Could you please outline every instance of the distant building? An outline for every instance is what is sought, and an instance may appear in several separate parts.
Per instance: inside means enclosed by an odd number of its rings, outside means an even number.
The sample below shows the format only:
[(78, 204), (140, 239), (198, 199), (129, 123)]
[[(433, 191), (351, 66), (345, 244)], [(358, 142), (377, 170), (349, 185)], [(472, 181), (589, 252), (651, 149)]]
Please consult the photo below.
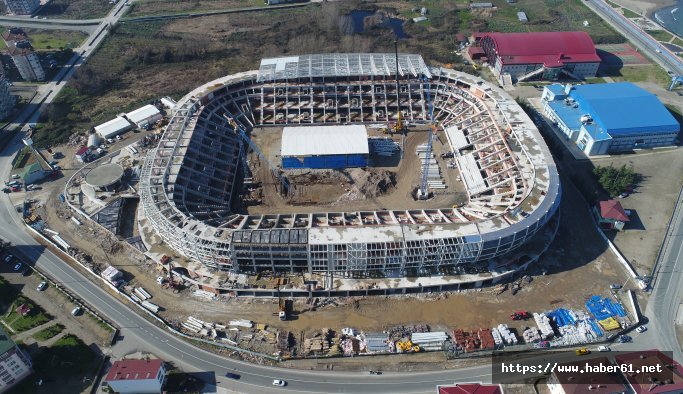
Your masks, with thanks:
[(32, 373), (32, 367), (30, 359), (25, 353), (20, 350), (17, 346), (10, 338), (6, 331), (0, 326), (0, 392), (5, 392)]
[(89, 158), (90, 156), (91, 148), (87, 146), (82, 146), (75, 154), (75, 158), (79, 163), (83, 164), (91, 160)]
[(367, 130), (363, 125), (347, 125), (345, 126), (324, 126), (284, 127), (282, 134), (281, 154), (282, 160), (282, 167), (286, 169), (297, 168), (330, 169), (335, 168), (365, 167), (368, 165), (369, 151)]
[(3, 0), (7, 7), (10, 12), (16, 15), (29, 15), (35, 12), (40, 6), (40, 0)]
[[(683, 393), (683, 367), (678, 363), (662, 352), (658, 350), (648, 350), (616, 355), (615, 360), (618, 365), (626, 365), (631, 372), (623, 373), (633, 394), (678, 394)], [(643, 367), (656, 370), (653, 372), (641, 372), (647, 369)]]
[(128, 120), (121, 116), (119, 116), (109, 121), (94, 127), (95, 131), (101, 138), (106, 139), (112, 138), (129, 130), (133, 128), (133, 126)]
[(594, 213), (598, 221), (598, 223), (601, 228), (610, 230), (615, 229), (621, 231), (630, 219), (626, 212), (621, 205), (619, 201), (615, 200), (609, 200), (605, 201), (600, 201), (599, 204), (594, 207)]
[[(5, 77), (5, 76), (0, 70), (0, 119), (4, 119), (10, 115), (16, 103), (16, 96), (12, 95), (10, 89), (10, 84)], [(0, 61), (0, 69), (2, 68), (2, 64)]]
[(162, 115), (158, 108), (153, 105), (146, 105), (142, 107), (130, 112), (125, 115), (128, 120), (133, 123), (136, 124), (138, 128), (142, 128), (146, 125), (152, 125), (158, 121), (162, 119)]
[(544, 114), (572, 141), (589, 156), (625, 152), (635, 149), (669, 146), (674, 145), (680, 130), (680, 125), (665, 106), (661, 103), (655, 95), (631, 83), (624, 82), (607, 84), (567, 85), (554, 84), (545, 87), (541, 98)]
[[(625, 393), (628, 391), (618, 374), (608, 374), (604, 372), (594, 372), (590, 371), (574, 372), (560, 372), (554, 371), (548, 380), (547, 384), (551, 394), (610, 394)], [(594, 367), (612, 365), (606, 356), (597, 358), (566, 363), (560, 365), (569, 367), (567, 370), (577, 366), (581, 370), (587, 365)]]
[(166, 372), (163, 361), (159, 359), (141, 360), (126, 359), (124, 360), (116, 361), (108, 372), (104, 380), (115, 392), (122, 394), (132, 394), (161, 393), (164, 384), (166, 379)]
[(509, 74), (513, 80), (517, 82), (533, 78), (537, 79), (556, 80), (563, 74), (576, 79), (582, 79), (595, 76), (601, 61), (597, 53), (592, 40), (586, 32), (545, 32), (523, 33), (487, 33), (481, 40), (480, 44), (494, 70), (495, 74), (500, 78), (505, 74)]
[(8, 48), (8, 52), (23, 79), (27, 81), (41, 81), (45, 80), (45, 73), (40, 61), (39, 57), (31, 45), (25, 32), (19, 28), (11, 28), (3, 34), (3, 38)]
[(462, 383), (464, 384), (445, 385), (441, 385), (437, 386), (437, 394), (503, 394), (503, 388), (499, 385), (491, 384), (469, 383)]

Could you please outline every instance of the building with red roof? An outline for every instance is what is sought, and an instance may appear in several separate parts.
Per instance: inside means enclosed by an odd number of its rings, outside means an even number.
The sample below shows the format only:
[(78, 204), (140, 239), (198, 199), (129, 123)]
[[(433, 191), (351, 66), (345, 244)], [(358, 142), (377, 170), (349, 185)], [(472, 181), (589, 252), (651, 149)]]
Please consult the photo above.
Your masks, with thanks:
[(116, 361), (108, 372), (104, 380), (114, 391), (121, 394), (144, 393), (160, 393), (165, 382), (166, 376), (166, 372), (163, 361), (159, 359), (126, 359), (124, 360)]
[[(626, 393), (627, 389), (619, 375), (615, 373), (600, 372), (597, 369), (592, 371), (585, 370), (586, 365), (593, 367), (607, 366), (612, 364), (607, 357), (592, 358), (594, 359), (583, 360), (561, 364), (569, 368), (563, 368), (563, 372), (554, 371), (549, 379), (547, 384), (549, 389), (552, 394), (605, 394)], [(569, 370), (578, 367), (574, 373)]]
[(580, 80), (589, 77), (595, 77), (601, 60), (597, 54), (593, 41), (586, 32), (578, 31), (574, 32), (542, 32), (520, 33), (487, 33), (481, 40), (480, 45), (498, 77), (508, 73), (517, 82), (530, 79), (538, 79), (555, 80), (563, 75)]
[[(625, 365), (629, 372), (623, 373), (633, 393), (638, 394), (655, 394), (674, 393), (678, 394), (683, 393), (683, 367), (678, 363), (662, 352), (658, 350), (647, 350), (642, 351), (616, 355), (615, 360), (618, 365)], [(654, 371), (641, 372), (647, 369)]]
[(486, 385), (478, 383), (467, 383), (465, 384), (443, 385), (437, 386), (437, 394), (503, 394), (503, 391), (500, 385)]
[(627, 222), (630, 220), (628, 215), (618, 200), (608, 200), (606, 201), (600, 201), (598, 205), (594, 209), (598, 222), (601, 228), (611, 230), (611, 229), (622, 230)]

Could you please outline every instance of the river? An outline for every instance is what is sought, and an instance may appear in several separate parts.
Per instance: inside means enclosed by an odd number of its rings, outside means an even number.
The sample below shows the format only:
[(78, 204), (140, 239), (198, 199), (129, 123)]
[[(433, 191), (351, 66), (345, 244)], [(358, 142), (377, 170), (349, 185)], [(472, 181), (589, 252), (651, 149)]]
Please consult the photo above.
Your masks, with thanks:
[(677, 4), (659, 9), (653, 13), (653, 19), (665, 28), (683, 38), (683, 0), (678, 0)]

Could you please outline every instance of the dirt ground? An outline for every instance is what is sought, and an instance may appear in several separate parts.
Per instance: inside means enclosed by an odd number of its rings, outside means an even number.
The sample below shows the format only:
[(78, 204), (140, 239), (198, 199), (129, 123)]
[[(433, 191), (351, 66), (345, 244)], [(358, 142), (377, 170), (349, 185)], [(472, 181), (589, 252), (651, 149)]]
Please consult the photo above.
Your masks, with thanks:
[[(447, 168), (448, 159), (442, 159), (439, 155), (449, 150), (445, 137), (441, 131), (433, 138), (433, 151), (448, 188), (438, 192), (429, 201), (417, 201), (413, 196), (421, 181), (421, 167), (420, 160), (416, 153), (417, 146), (426, 143), (428, 133), (422, 128), (411, 128), (403, 143), (400, 135), (392, 138), (404, 146), (402, 160), (398, 153), (390, 158), (371, 155), (371, 165), (367, 171), (362, 169), (328, 170), (289, 170), (283, 173), (296, 179), (296, 175), (301, 173), (320, 174), (319, 185), (309, 185), (293, 182), (296, 191), (294, 199), (286, 200), (279, 196), (269, 170), (253, 152), (250, 156), (250, 163), (261, 163), (253, 170), (259, 179), (265, 180), (260, 195), (263, 199), (263, 204), (250, 206), (247, 212), (251, 214), (278, 213), (307, 213), (342, 209), (347, 211), (391, 209), (435, 208), (449, 208), (453, 205), (467, 200), (463, 183), (458, 179), (457, 170)], [(252, 139), (267, 157), (272, 165), (280, 165), (281, 128), (260, 128), (252, 133)], [(376, 174), (389, 171), (395, 174), (396, 185), (376, 196), (365, 195), (357, 190), (367, 190), (367, 183), (364, 179), (368, 173)], [(377, 130), (368, 129), (369, 137), (378, 137), (382, 135)], [(341, 180), (332, 182), (325, 174)]]

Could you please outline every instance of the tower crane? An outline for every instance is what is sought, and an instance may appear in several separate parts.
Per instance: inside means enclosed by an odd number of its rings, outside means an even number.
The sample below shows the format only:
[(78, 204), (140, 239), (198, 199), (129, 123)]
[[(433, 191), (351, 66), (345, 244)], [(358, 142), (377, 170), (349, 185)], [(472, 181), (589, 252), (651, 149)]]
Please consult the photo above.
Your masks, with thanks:
[(418, 192), (418, 199), (423, 200), (427, 200), (429, 195), (428, 190), (428, 175), (432, 153), (433, 137), (436, 132), (436, 124), (434, 119), (433, 106), (429, 81), (425, 77), (425, 81), (427, 85), (427, 100), (429, 111), (429, 115), (430, 121), (428, 131), (427, 149), (425, 153), (425, 159), (422, 171), (422, 178), (420, 188)]
[(245, 143), (255, 152), (256, 152), (260, 159), (264, 161), (274, 176), (280, 182), (280, 193), (283, 195), (287, 195), (290, 188), (290, 184), (269, 161), (265, 155), (261, 151), (256, 144), (253, 143), (244, 130), (236, 121), (225, 114), (222, 114), (232, 128), (236, 135), (240, 137), (241, 150), (240, 154), (243, 158), (245, 166), (246, 164), (246, 149), (243, 144)]

